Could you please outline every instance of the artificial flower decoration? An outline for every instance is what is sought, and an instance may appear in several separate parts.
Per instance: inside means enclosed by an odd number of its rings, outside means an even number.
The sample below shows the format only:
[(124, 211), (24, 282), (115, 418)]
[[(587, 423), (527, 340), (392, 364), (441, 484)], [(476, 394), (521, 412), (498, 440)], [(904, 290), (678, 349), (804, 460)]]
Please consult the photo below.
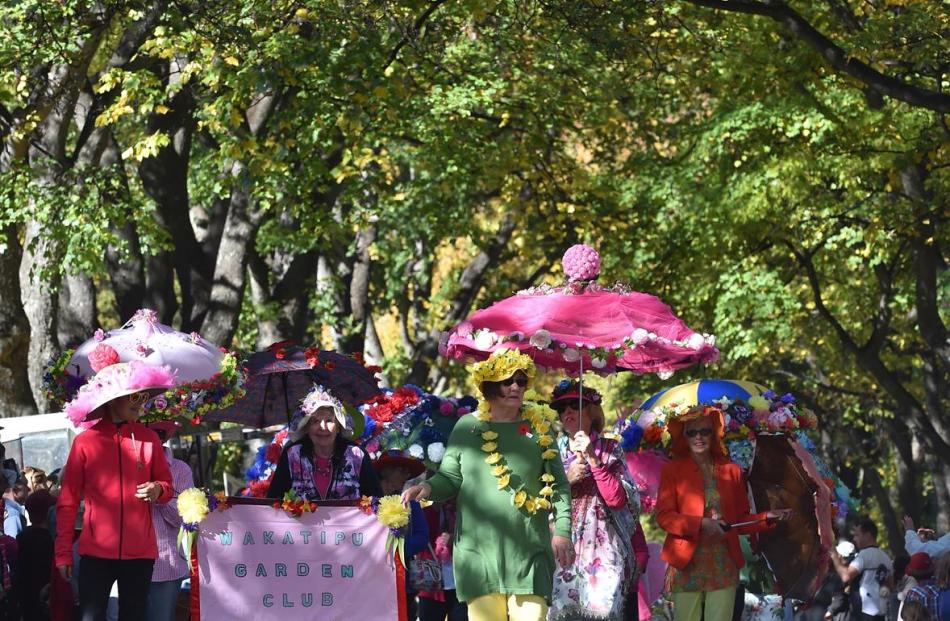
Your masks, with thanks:
[(600, 271), (600, 257), (597, 251), (593, 248), (584, 244), (577, 244), (570, 247), (564, 254), (562, 258), (562, 265), (569, 282), (579, 282), (595, 280), (598, 276)]
[(301, 517), (303, 513), (311, 513), (316, 511), (318, 506), (316, 502), (308, 501), (296, 494), (295, 490), (288, 490), (282, 499), (274, 503), (273, 508), (284, 510), (287, 514), (297, 518)]
[(386, 542), (386, 548), (389, 553), (397, 553), (401, 563), (405, 568), (405, 556), (404, 547), (406, 534), (411, 512), (409, 506), (403, 504), (400, 495), (391, 495), (380, 497), (374, 497), (362, 496), (359, 505), (361, 510), (367, 515), (375, 514), (379, 522), (389, 529)]

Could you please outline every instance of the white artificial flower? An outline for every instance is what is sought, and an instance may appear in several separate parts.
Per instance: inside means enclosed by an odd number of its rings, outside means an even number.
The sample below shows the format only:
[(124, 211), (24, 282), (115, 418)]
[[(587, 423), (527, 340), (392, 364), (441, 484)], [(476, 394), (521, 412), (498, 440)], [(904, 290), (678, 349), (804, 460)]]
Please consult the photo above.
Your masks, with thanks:
[(701, 349), (706, 343), (706, 341), (702, 334), (697, 333), (693, 333), (687, 340), (687, 345), (690, 349), (697, 350)]
[(475, 332), (474, 339), (476, 347), (481, 350), (488, 350), (494, 345), (497, 339), (495, 334), (491, 331), (485, 328)]
[(648, 331), (642, 328), (636, 328), (631, 335), (631, 339), (635, 345), (639, 345), (646, 341), (648, 337)]
[(662, 370), (657, 373), (658, 377), (662, 380), (666, 380), (670, 378), (674, 374), (674, 370)]
[(434, 442), (428, 446), (427, 451), (429, 460), (435, 463), (440, 463), (444, 457), (445, 447), (443, 443), (439, 442)]
[(423, 459), (425, 455), (425, 452), (422, 446), (418, 444), (413, 444), (408, 448), (408, 452), (410, 456), (416, 459)]
[(580, 359), (581, 355), (578, 349), (572, 348), (565, 348), (562, 353), (563, 359), (567, 362), (575, 362)]
[(549, 331), (542, 329), (537, 331), (530, 337), (529, 342), (532, 346), (538, 349), (545, 349), (549, 347), (552, 341), (551, 335)]
[(607, 363), (607, 359), (603, 358), (595, 357), (591, 359), (591, 364), (594, 368), (599, 369), (606, 367)]

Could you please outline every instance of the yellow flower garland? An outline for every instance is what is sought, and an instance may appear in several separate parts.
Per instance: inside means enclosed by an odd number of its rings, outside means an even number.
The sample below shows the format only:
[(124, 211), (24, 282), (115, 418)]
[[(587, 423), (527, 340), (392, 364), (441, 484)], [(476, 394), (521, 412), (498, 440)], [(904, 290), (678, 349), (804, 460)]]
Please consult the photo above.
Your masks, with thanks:
[[(481, 422), (490, 426), (480, 434), (484, 443), (480, 449), (487, 454), (485, 461), (491, 468), (491, 474), (496, 478), (499, 490), (508, 490), (512, 496), (512, 504), (519, 509), (523, 509), (532, 516), (539, 510), (547, 511), (552, 508), (551, 498), (555, 492), (551, 484), (555, 479), (553, 475), (549, 474), (546, 467), (540, 478), (543, 485), (537, 496), (532, 496), (522, 488), (516, 489), (511, 486), (511, 472), (502, 453), (498, 451), (497, 440), (498, 434), (490, 428), (491, 420), (488, 402), (483, 400), (479, 404), (475, 417)], [(556, 417), (555, 412), (548, 406), (526, 401), (522, 411), (524, 417), (530, 423), (543, 460), (547, 461), (559, 456), (556, 449), (550, 448), (554, 441), (553, 437), (549, 434), (551, 423)]]

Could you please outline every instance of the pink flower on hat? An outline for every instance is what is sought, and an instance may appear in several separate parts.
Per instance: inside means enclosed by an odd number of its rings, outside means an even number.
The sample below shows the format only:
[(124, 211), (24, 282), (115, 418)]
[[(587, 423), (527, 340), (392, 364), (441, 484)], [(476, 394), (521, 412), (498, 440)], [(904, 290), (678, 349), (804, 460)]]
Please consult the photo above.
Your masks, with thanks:
[(95, 374), (106, 367), (119, 362), (120, 358), (118, 352), (111, 346), (104, 343), (100, 343), (96, 347), (88, 356), (89, 364)]

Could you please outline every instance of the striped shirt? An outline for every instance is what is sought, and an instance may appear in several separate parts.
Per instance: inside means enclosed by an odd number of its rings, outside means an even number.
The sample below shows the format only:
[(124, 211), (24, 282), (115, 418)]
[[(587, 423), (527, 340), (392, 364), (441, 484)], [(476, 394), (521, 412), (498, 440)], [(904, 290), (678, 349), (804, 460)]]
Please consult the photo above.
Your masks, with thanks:
[(172, 476), (174, 496), (167, 504), (152, 504), (152, 517), (158, 548), (158, 555), (153, 568), (152, 582), (160, 582), (184, 579), (189, 573), (189, 569), (185, 560), (176, 545), (179, 529), (182, 522), (178, 512), (177, 503), (178, 494), (187, 489), (194, 487), (192, 471), (186, 463), (173, 457), (170, 449), (165, 447), (165, 453)]
[(911, 588), (905, 595), (902, 605), (911, 601), (917, 601), (925, 608), (932, 619), (939, 619), (939, 604), (940, 588), (933, 582), (919, 584)]

